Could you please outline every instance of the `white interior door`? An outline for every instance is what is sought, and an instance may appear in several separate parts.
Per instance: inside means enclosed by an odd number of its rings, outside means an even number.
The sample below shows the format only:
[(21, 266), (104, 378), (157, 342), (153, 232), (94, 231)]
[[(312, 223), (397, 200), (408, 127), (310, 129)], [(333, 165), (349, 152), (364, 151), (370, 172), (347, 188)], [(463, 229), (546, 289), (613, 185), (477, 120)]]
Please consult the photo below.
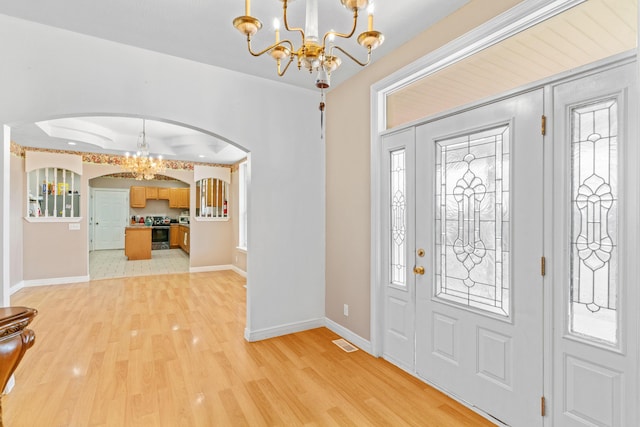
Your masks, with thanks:
[(543, 423), (540, 405), (543, 389), (543, 283), (540, 266), (543, 249), (543, 163), (543, 137), (541, 131), (541, 117), (543, 113), (543, 91), (537, 90), (420, 126), (416, 130), (416, 224), (417, 266), (425, 269), (424, 273), (416, 271), (416, 366), (418, 375), (460, 399), (511, 426), (535, 426)]
[(382, 190), (384, 205), (382, 212), (382, 224), (386, 224), (382, 239), (384, 265), (382, 271), (384, 323), (383, 356), (388, 360), (410, 372), (414, 372), (415, 346), (415, 279), (412, 269), (415, 234), (414, 218), (415, 210), (415, 129), (411, 129), (385, 136), (383, 140), (383, 179)]
[(554, 426), (640, 426), (638, 411), (638, 321), (639, 299), (638, 260), (638, 212), (639, 164), (637, 123), (638, 119), (636, 65), (633, 63), (556, 86), (553, 90), (554, 118), (554, 145), (547, 163), (554, 174), (552, 219), (554, 312), (553, 408)]
[(94, 195), (94, 210), (93, 214), (94, 242), (93, 248), (96, 250), (117, 249), (124, 249), (124, 236), (125, 228), (129, 221), (129, 194), (128, 190), (114, 189), (95, 189), (93, 193)]

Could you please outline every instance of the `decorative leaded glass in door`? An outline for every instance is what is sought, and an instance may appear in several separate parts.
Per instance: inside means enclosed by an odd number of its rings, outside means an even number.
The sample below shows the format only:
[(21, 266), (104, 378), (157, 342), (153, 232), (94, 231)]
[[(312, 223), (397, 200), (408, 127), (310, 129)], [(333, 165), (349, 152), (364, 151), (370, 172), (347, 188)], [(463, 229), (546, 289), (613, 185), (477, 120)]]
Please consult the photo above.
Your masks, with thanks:
[(390, 271), (391, 277), (391, 283), (396, 285), (405, 286), (406, 282), (406, 223), (407, 219), (406, 206), (406, 179), (405, 156), (405, 149), (390, 152), (391, 168), (390, 172), (391, 181), (390, 185), (391, 239), (391, 267)]
[(442, 299), (505, 316), (510, 315), (509, 250), (510, 221), (509, 198), (509, 126), (506, 125), (436, 142), (436, 296)]
[(617, 344), (617, 213), (618, 204), (617, 165), (617, 100), (610, 99), (571, 109), (572, 184), (571, 197), (572, 210), (570, 313), (570, 332)]

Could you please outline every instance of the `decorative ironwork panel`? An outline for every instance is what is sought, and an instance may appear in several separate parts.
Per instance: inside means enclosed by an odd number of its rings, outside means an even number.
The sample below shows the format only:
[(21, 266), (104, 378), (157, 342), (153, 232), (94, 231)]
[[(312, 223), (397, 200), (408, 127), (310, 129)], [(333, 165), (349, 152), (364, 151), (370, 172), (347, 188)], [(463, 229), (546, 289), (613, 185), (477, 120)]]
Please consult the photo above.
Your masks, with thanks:
[(436, 275), (435, 294), (439, 298), (505, 316), (510, 315), (509, 220), (509, 177), (510, 139), (507, 125), (441, 141), (436, 143)]
[(571, 180), (571, 218), (572, 222), (571, 241), (570, 326), (571, 332), (613, 344), (617, 343), (618, 316), (617, 309), (617, 217), (618, 197), (617, 136), (618, 132), (617, 111), (618, 105), (616, 99), (610, 99), (571, 109), (571, 147), (572, 157)]
[(391, 257), (390, 282), (396, 285), (406, 286), (406, 267), (407, 263), (406, 246), (406, 231), (407, 218), (406, 207), (406, 175), (405, 160), (406, 154), (404, 149), (390, 152), (390, 203)]

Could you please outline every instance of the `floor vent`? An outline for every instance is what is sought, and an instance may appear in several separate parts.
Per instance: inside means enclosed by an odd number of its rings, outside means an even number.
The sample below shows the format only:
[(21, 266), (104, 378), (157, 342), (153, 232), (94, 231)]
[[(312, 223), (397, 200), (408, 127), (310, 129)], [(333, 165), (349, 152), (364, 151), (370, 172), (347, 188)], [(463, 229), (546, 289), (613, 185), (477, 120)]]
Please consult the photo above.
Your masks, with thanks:
[(332, 342), (346, 352), (353, 352), (358, 350), (358, 348), (353, 345), (345, 340), (341, 338), (342, 339), (333, 340)]

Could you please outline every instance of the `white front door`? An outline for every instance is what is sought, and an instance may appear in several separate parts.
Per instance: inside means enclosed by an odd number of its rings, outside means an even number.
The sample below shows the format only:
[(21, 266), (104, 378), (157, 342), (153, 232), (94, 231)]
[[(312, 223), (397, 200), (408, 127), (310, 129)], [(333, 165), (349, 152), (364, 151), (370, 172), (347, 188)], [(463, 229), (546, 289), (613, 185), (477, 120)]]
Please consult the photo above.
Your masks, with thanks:
[(543, 278), (539, 267), (543, 250), (543, 139), (541, 128), (543, 109), (543, 90), (536, 90), (485, 106), (450, 116), (416, 128), (416, 254), (416, 370), (418, 375), (471, 405), (510, 426), (537, 426), (543, 423), (540, 404), (543, 393)]
[(550, 173), (554, 173), (553, 188), (553, 208), (549, 215), (553, 225), (551, 236), (554, 321), (553, 342), (553, 425), (566, 427), (581, 426), (640, 426), (638, 392), (638, 312), (640, 305), (638, 266), (640, 260), (638, 248), (639, 173), (640, 159), (638, 147), (638, 92), (635, 62), (627, 65), (555, 86), (553, 90), (554, 120), (554, 143), (547, 162)]
[(120, 249), (124, 249), (124, 234), (125, 228), (129, 221), (129, 194), (128, 190), (114, 189), (95, 189), (93, 193), (94, 195), (94, 201), (93, 223), (94, 231), (93, 235), (94, 241), (93, 250)]

